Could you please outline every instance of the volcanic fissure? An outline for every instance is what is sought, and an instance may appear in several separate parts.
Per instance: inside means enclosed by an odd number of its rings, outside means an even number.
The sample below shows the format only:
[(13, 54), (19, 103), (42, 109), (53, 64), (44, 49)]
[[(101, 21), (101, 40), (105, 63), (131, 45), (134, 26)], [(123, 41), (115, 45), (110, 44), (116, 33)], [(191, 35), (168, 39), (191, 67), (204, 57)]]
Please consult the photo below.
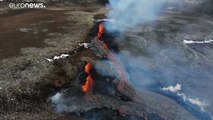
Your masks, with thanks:
[[(58, 112), (62, 112), (68, 114), (81, 113), (76, 115), (81, 118), (83, 118), (86, 116), (81, 116), (89, 113), (87, 112), (94, 114), (91, 116), (96, 116), (102, 113), (96, 111), (110, 111), (118, 117), (122, 115), (121, 119), (128, 119), (132, 116), (138, 119), (146, 119), (154, 116), (159, 120), (164, 118), (164, 114), (157, 115), (156, 113), (157, 111), (147, 106), (141, 101), (137, 92), (129, 82), (128, 73), (125, 69), (116, 53), (120, 52), (117, 45), (114, 41), (118, 34), (116, 32), (116, 35), (112, 33), (107, 31), (104, 26), (106, 21), (98, 20), (100, 22), (96, 22), (89, 35), (93, 39), (91, 39), (90, 43), (79, 43), (80, 47), (77, 48), (78, 53), (71, 56), (67, 58), (77, 57), (80, 52), (92, 52), (94, 56), (89, 59), (85, 59), (78, 69), (76, 77), (77, 83), (77, 87), (65, 87), (54, 96), (53, 95), (52, 100)], [(57, 66), (60, 66), (60, 60), (55, 62)], [(97, 112), (90, 112), (95, 111)]]

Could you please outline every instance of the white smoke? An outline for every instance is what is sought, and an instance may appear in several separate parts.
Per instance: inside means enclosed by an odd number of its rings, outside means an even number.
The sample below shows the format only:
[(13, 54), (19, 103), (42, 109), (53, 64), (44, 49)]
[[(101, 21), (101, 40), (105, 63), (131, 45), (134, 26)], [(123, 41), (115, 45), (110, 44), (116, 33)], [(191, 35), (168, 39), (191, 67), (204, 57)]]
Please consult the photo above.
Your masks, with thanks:
[(57, 93), (52, 97), (51, 98), (52, 103), (55, 105), (55, 108), (57, 112), (61, 112), (68, 111), (69, 107), (68, 109), (68, 106), (64, 100), (63, 95), (62, 93)]
[[(140, 24), (151, 21), (155, 20), (157, 14), (159, 10), (162, 5), (161, 2), (154, 0), (109, 0), (109, 4), (108, 6), (110, 9), (110, 11), (107, 16), (109, 17), (107, 18), (113, 19), (118, 22), (115, 23), (117, 24), (113, 24), (113, 28), (111, 29), (118, 30), (124, 30), (131, 27), (134, 27)], [(108, 28), (109, 30), (109, 25)]]
[(184, 94), (185, 93), (180, 93), (181, 88), (181, 84), (176, 84), (176, 86), (173, 86), (163, 87), (162, 90), (171, 92), (176, 94), (181, 97), (184, 101), (190, 102), (190, 103), (195, 105), (199, 107), (201, 111), (205, 112), (205, 106), (206, 108), (209, 104), (204, 101), (202, 101), (198, 98), (193, 98)]
[[(189, 54), (188, 50), (182, 48), (182, 46), (176, 46), (175, 44), (170, 47), (168, 45), (160, 45), (169, 38), (169, 40), (172, 34), (168, 37), (166, 36), (164, 40), (160, 41), (162, 38), (149, 37), (145, 38), (148, 44), (144, 47), (142, 47), (142, 42), (138, 41), (134, 41), (131, 39), (126, 39), (120, 38), (124, 41), (117, 43), (127, 51), (122, 51), (118, 54), (125, 68), (129, 73), (131, 82), (135, 84), (136, 87), (145, 88), (160, 83), (164, 85), (176, 82), (180, 82), (180, 80), (187, 78), (193, 79), (195, 83), (198, 78), (203, 78), (209, 80), (211, 77), (208, 72), (206, 72), (205, 66), (199, 65), (200, 68), (197, 67), (196, 69), (191, 65), (191, 61), (193, 61), (193, 64), (197, 64), (199, 60), (195, 59), (193, 55)], [(147, 23), (151, 23), (156, 21), (158, 17), (162, 15), (164, 8), (170, 7), (170, 3), (178, 5), (185, 10), (192, 9), (191, 7), (182, 6), (182, 4), (198, 4), (197, 0), (133, 0), (109, 0), (108, 9), (109, 7), (109, 12), (107, 15), (108, 19), (112, 20), (113, 22), (106, 22), (105, 27), (110, 31), (120, 31), (125, 34), (125, 30), (131, 29)], [(191, 97), (187, 95), (195, 96), (189, 92), (193, 90), (198, 91), (199, 88), (194, 88), (184, 92), (185, 94), (181, 93), (181, 84), (177, 84), (176, 86), (170, 86), (163, 89), (169, 91), (175, 93), (179, 96), (184, 100), (200, 107), (203, 112), (208, 103), (197, 98)], [(185, 44), (190, 43), (195, 41), (184, 41)], [(136, 56), (133, 52), (136, 51), (137, 55)], [(195, 94), (198, 94), (203, 91), (200, 91)], [(130, 34), (129, 30), (126, 34)], [(151, 36), (156, 34), (150, 34)], [(152, 38), (154, 40), (148, 40)], [(141, 55), (137, 54), (141, 52)], [(142, 52), (145, 52), (144, 56)]]
[(205, 112), (205, 109), (209, 104), (204, 101), (202, 101), (198, 98), (194, 98), (187, 96), (183, 93), (178, 93), (177, 95), (183, 98), (184, 102), (185, 101), (191, 102), (190, 103), (195, 105), (199, 107), (202, 112)]
[(176, 84), (176, 86), (171, 86), (162, 88), (162, 90), (166, 91), (175, 92), (175, 93), (181, 90), (181, 84)]
[(113, 65), (110, 61), (106, 60), (101, 60), (103, 61), (97, 60), (96, 60), (95, 64), (95, 68), (97, 71), (99, 73), (105, 76), (117, 77), (117, 75)]
[(104, 19), (107, 20), (111, 20), (114, 22), (106, 22), (106, 25), (107, 29), (112, 31), (116, 30), (121, 31), (125, 30), (129, 28), (136, 27), (139, 25), (145, 24), (148, 23), (155, 21), (158, 16), (163, 12), (164, 8), (171, 8), (182, 9), (187, 10), (187, 11), (192, 9), (203, 2), (205, 0), (109, 0), (109, 4), (107, 6), (109, 10), (109, 12), (107, 15), (108, 19)]
[(117, 30), (122, 31), (129, 28), (135, 27), (142, 24), (146, 24), (144, 23), (155, 21), (162, 9), (166, 4), (171, 3), (181, 3), (173, 0), (109, 0), (108, 8), (110, 10), (107, 16), (109, 19), (112, 19), (117, 22), (113, 26), (111, 25), (107, 25), (106, 23), (107, 29), (112, 30)]
[(211, 39), (207, 40), (200, 41), (194, 40), (183, 40), (183, 43), (186, 44), (213, 44), (213, 40)]

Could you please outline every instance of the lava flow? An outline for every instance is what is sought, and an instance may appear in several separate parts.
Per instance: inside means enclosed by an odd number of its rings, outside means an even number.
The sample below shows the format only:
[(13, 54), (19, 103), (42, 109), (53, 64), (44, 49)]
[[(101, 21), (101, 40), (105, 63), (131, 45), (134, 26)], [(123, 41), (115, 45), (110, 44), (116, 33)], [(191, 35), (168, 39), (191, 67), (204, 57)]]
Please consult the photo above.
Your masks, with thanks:
[(86, 83), (83, 85), (82, 86), (82, 91), (86, 93), (88, 93), (91, 89), (94, 84), (90, 71), (91, 71), (91, 67), (92, 67), (91, 63), (87, 63), (84, 70), (88, 75), (86, 79)]
[[(103, 35), (104, 31), (104, 26), (102, 22), (101, 21), (98, 27), (98, 33), (96, 37), (96, 40), (100, 40), (100, 37)], [(108, 49), (108, 45), (103, 41), (101, 42), (103, 43), (105, 48)]]
[[(110, 52), (109, 51), (107, 55), (108, 57), (112, 62), (117, 70), (119, 75), (121, 78), (122, 79), (127, 80), (126, 76), (124, 71), (125, 71), (117, 57)], [(96, 39), (100, 39), (101, 35), (102, 36), (104, 32), (104, 26), (102, 22), (100, 22), (98, 28), (98, 33), (96, 37)], [(106, 50), (107, 49), (108, 50), (109, 49), (107, 45), (103, 40), (102, 42)]]
[[(86, 79), (86, 82), (83, 86), (82, 84), (82, 91), (86, 93), (88, 93), (94, 84), (90, 71), (92, 66), (91, 67), (91, 63), (87, 63), (85, 67), (85, 71), (88, 75)], [(99, 40), (102, 35), (103, 35), (104, 31), (104, 27), (103, 23), (100, 23), (98, 27), (98, 32), (96, 38), (95, 36), (96, 40)], [(105, 48), (108, 49), (108, 47), (102, 40), (102, 44), (103, 43)]]
[[(119, 76), (121, 80), (126, 82), (127, 80), (126, 73), (121, 63), (120, 62), (119, 58), (112, 53), (109, 49), (107, 45), (104, 41), (105, 40), (100, 40), (100, 39), (104, 32), (104, 27), (103, 23), (99, 23), (97, 36), (96, 36), (94, 40), (97, 42), (95, 42), (99, 50), (104, 53), (103, 56), (107, 55), (105, 56), (111, 61), (115, 68), (118, 73)], [(88, 93), (90, 91), (94, 84), (90, 71), (91, 71), (91, 67), (92, 67), (91, 63), (87, 63), (87, 65), (85, 67), (85, 71), (88, 75), (86, 79), (86, 83), (83, 85), (82, 86), (82, 90), (86, 93)]]
[[(128, 89), (130, 88), (128, 85), (129, 88), (126, 88), (125, 86), (128, 82), (128, 77), (126, 71), (121, 62), (118, 56), (117, 56), (111, 51), (110, 50), (107, 45), (104, 41), (105, 40), (100, 40), (103, 35), (104, 31), (104, 27), (102, 22), (100, 22), (99, 25), (98, 29), (99, 29), (98, 33), (94, 40), (94, 44), (102, 55), (103, 56), (107, 57), (112, 63), (114, 67), (117, 72), (118, 76), (120, 80), (119, 85), (118, 83), (117, 88), (118, 88), (120, 92), (121, 90), (123, 94), (127, 96), (131, 96), (129, 94), (125, 92), (126, 90), (124, 89)], [(133, 96), (132, 94), (131, 97)]]
[(100, 39), (100, 38), (104, 32), (104, 27), (103, 23), (100, 23), (98, 27), (98, 35), (97, 33), (96, 39)]

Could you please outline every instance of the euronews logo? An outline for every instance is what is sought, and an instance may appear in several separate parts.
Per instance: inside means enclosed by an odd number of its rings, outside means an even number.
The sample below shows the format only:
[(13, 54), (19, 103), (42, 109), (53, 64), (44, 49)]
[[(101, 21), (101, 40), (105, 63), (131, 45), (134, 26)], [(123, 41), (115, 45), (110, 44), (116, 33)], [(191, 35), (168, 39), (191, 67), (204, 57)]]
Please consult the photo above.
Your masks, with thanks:
[(14, 9), (27, 9), (25, 8), (38, 9), (45, 8), (47, 7), (43, 4), (45, 3), (40, 3), (34, 2), (36, 3), (32, 2), (26, 2), (24, 3), (9, 3), (9, 8)]

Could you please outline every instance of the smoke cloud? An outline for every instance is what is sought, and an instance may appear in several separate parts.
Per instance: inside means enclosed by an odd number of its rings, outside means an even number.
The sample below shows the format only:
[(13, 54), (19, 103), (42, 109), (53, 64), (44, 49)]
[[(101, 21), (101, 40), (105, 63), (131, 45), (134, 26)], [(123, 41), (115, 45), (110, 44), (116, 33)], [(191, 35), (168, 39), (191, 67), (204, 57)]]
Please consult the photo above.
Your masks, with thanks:
[(69, 105), (68, 107), (66, 100), (65, 102), (65, 98), (64, 98), (62, 93), (56, 93), (55, 95), (51, 97), (51, 101), (55, 106), (55, 110), (60, 113), (65, 111), (69, 111)]
[(191, 102), (190, 103), (198, 106), (199, 108), (200, 106), (201, 111), (204, 112), (205, 112), (205, 106), (206, 108), (209, 104), (204, 101), (202, 101), (198, 98), (193, 98), (188, 96), (183, 93), (179, 92), (181, 91), (181, 84), (176, 84), (176, 86), (173, 86), (163, 87), (162, 90), (171, 92), (176, 94), (181, 97), (183, 97), (181, 98), (185, 101)]
[[(182, 11), (188, 12), (192, 12), (197, 6), (203, 2), (202, 0), (132, 0), (109, 0), (109, 4), (107, 6), (109, 9), (107, 16), (111, 21), (105, 23), (106, 29), (111, 32), (118, 31), (122, 33), (122, 37), (118, 43), (121, 50), (117, 55), (120, 59), (126, 70), (129, 74), (130, 80), (136, 87), (146, 89), (153, 89), (159, 92), (159, 88), (170, 86), (166, 89), (175, 92), (180, 90), (185, 94), (176, 94), (186, 101), (198, 106), (200, 106), (201, 110), (207, 109), (209, 106), (198, 99), (192, 99), (195, 98), (200, 98), (208, 103), (212, 104), (211, 90), (205, 90), (211, 88), (210, 82), (211, 83), (213, 76), (211, 73), (213, 70), (213, 64), (200, 53), (188, 47), (187, 45), (198, 41), (181, 41), (187, 31), (196, 31), (193, 27), (184, 31), (182, 30), (188, 26), (184, 23), (182, 26), (182, 22), (193, 22), (183, 15), (179, 21), (175, 19), (167, 18), (173, 21), (166, 27), (161, 27), (158, 29), (149, 27), (149, 32), (143, 33), (149, 35), (143, 35), (136, 33), (137, 41), (126, 38), (131, 35), (130, 29), (132, 30), (148, 23), (152, 25), (155, 24), (159, 16), (161, 16), (165, 9), (170, 8), (174, 8), (176, 13)], [(210, 43), (210, 41), (199, 41), (199, 43)], [(169, 86), (171, 85), (176, 83), (180, 83), (182, 85)], [(183, 84), (184, 88), (180, 89)], [(172, 32), (171, 28), (175, 28)], [(168, 23), (165, 20), (163, 22)], [(162, 88), (161, 92), (163, 92)]]
[(109, 0), (108, 8), (110, 9), (109, 14), (108, 12), (107, 17), (114, 20), (115, 22), (114, 21), (113, 25), (109, 25), (109, 23), (106, 25), (109, 30), (117, 30), (121, 31), (130, 28), (135, 27), (139, 25), (154, 21), (159, 13), (160, 13), (161, 9), (166, 2), (167, 0)]
[(173, 86), (163, 87), (162, 90), (173, 92), (175, 93), (181, 90), (181, 84), (176, 84), (176, 86)]

